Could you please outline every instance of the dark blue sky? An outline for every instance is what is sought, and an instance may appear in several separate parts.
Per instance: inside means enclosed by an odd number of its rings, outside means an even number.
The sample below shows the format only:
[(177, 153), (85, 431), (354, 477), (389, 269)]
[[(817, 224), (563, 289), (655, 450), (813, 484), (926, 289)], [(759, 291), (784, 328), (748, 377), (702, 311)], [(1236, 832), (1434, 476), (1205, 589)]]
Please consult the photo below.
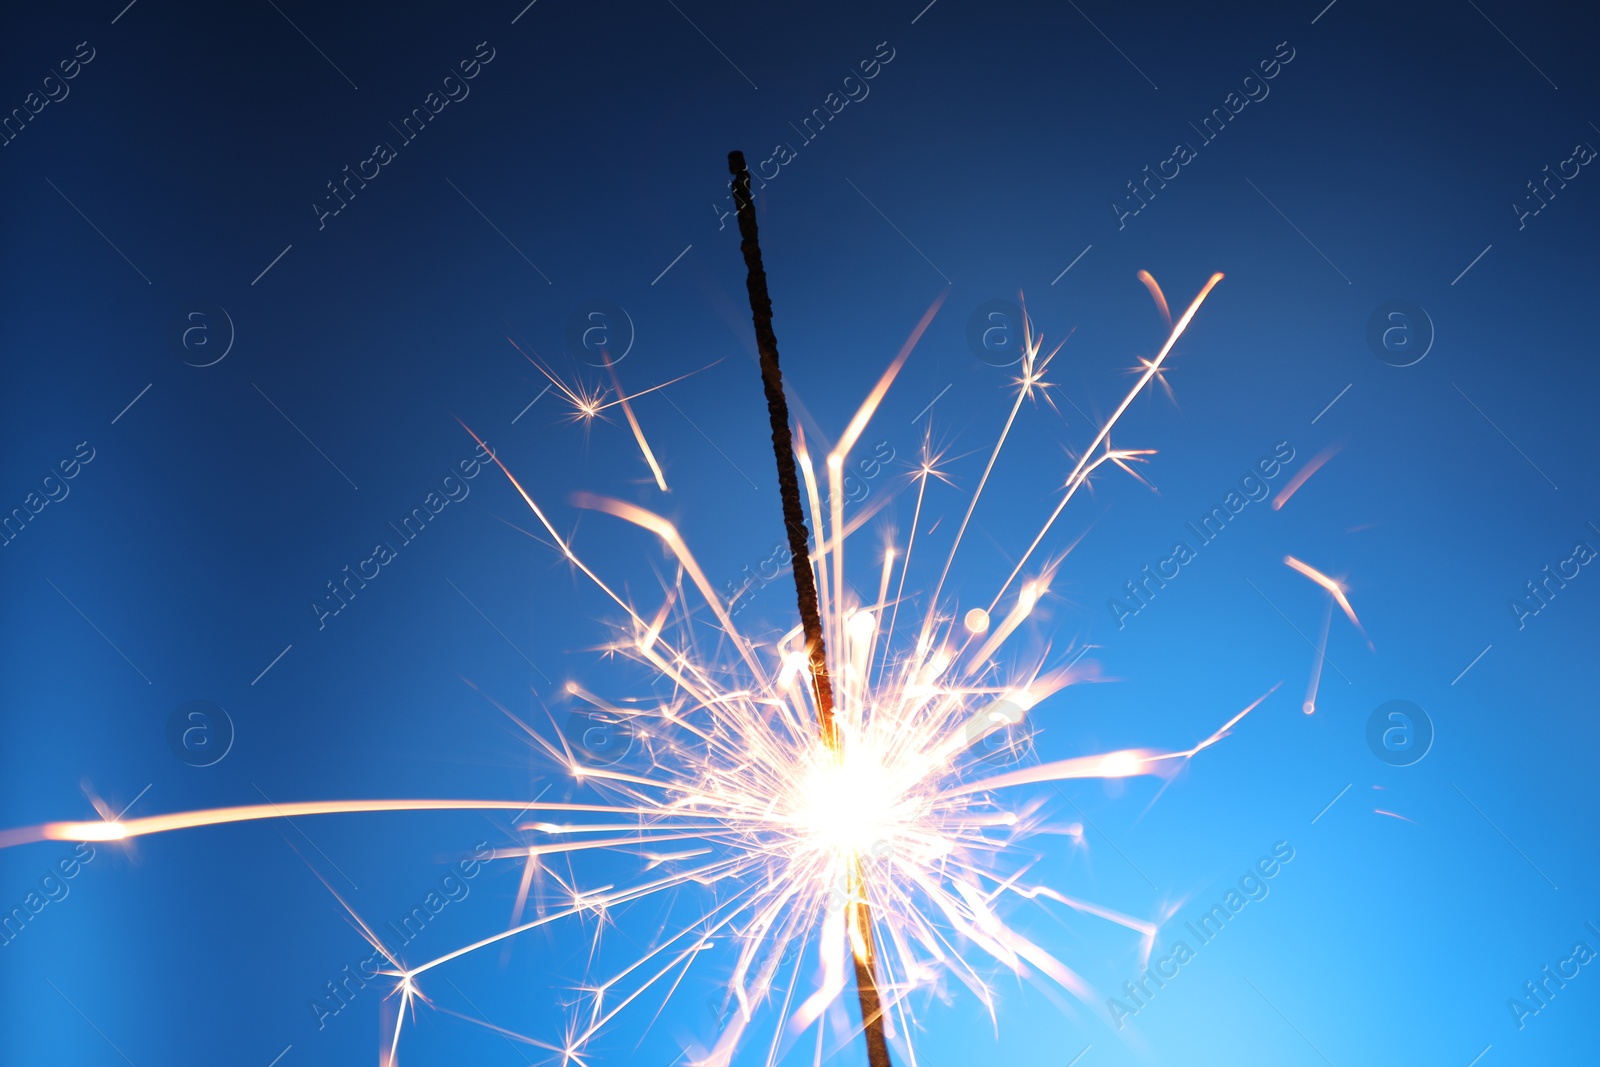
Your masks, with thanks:
[[(872, 530), (909, 527), (908, 465), (928, 432), (955, 457), (927, 512), (956, 525), (1009, 406), (1008, 376), (969, 344), (975, 314), (1021, 295), (1052, 346), (1055, 408), (1027, 406), (974, 518), (952, 593), (985, 600), (1052, 507), (1072, 459), (1166, 335), (1137, 270), (1183, 308), (1214, 270), (1226, 273), (1172, 357), (1167, 382), (1136, 401), (1115, 442), (1158, 451), (1144, 471), (1157, 493), (1117, 474), (1075, 503), (1044, 545), (1057, 553), (1078, 537), (1033, 635), (1058, 652), (1086, 645), (1104, 683), (1063, 692), (1033, 715), (1042, 759), (1127, 746), (1186, 747), (1277, 684), (1261, 709), (1172, 783), (1075, 783), (1037, 798), (1088, 827), (1086, 853), (1045, 837), (1039, 869), (1075, 895), (1180, 928), (1280, 841), (1294, 849), (1270, 888), (1119, 1030), (1105, 1002), (1054, 1001), (1031, 982), (997, 981), (997, 1031), (964, 988), (920, 1005), (919, 1061), (1119, 1064), (1500, 1064), (1577, 1061), (1592, 1045), (1600, 966), (1584, 966), (1542, 1003), (1523, 986), (1600, 942), (1593, 664), (1600, 604), (1593, 302), (1600, 203), (1594, 17), (1550, 3), (1140, 5), (578, 3), (310, 6), (111, 3), (11, 7), (0, 24), (0, 196), (4, 205), (0, 500), (4, 526), (0, 798), (6, 827), (95, 816), (86, 793), (132, 815), (318, 797), (533, 797), (553, 779), (495, 705), (568, 715), (561, 682), (621, 695), (645, 679), (596, 654), (617, 612), (559, 561), (500, 472), (473, 462), (477, 431), (616, 584), (648, 599), (668, 561), (633, 531), (568, 503), (579, 490), (615, 495), (670, 516), (720, 587), (768, 561), (782, 531), (725, 163), (738, 147), (766, 179), (756, 198), (789, 390), (806, 432), (833, 440), (929, 305), (944, 301), (859, 450), (896, 456), (862, 491), (887, 503)], [(135, 1063), (344, 1064), (374, 1055), (382, 1012), (375, 984), (320, 1029), (307, 1001), (367, 950), (318, 875), (378, 923), (407, 912), (479, 845), (517, 842), (506, 818), (439, 813), (263, 822), (99, 847), (0, 950), (0, 1062)], [(427, 990), (445, 1007), (556, 1041), (593, 926), (530, 935)], [(696, 373), (635, 406), (670, 490), (659, 491), (624, 419), (578, 427), (516, 345), (593, 389), (608, 383), (575, 343), (597, 308), (633, 343), (616, 369), (629, 390)], [(656, 1005), (620, 1020), (591, 1063), (667, 1063), (717, 1024), (706, 1002), (731, 961), (712, 958), (651, 1026)], [(1010, 916), (1109, 997), (1140, 972), (1136, 939), (1061, 908)], [(485, 935), (509, 915), (518, 871), (489, 863), (417, 940), (425, 957)], [(404, 1062), (520, 1064), (546, 1053), (426, 1012)], [(1281, 510), (1253, 500), (1207, 545), (1189, 531), (1273, 451), (1293, 455), (1269, 487), (1332, 455)], [(1334, 617), (1316, 715), (1300, 714), (1328, 597), (1281, 562), (1289, 554), (1343, 580), (1370, 640)], [(1408, 767), (1368, 746), (1369, 720), (1387, 700), (1412, 701), (1431, 722), (1432, 749)], [(225, 709), (233, 746), (211, 766), (168, 743), (174, 716), (190, 700)], [(71, 846), (0, 850), (0, 905), (19, 908)], [(621, 914), (603, 944), (612, 965), (694, 900)], [(783, 582), (753, 592), (742, 621), (787, 628), (794, 604)], [(1195, 556), (1142, 605), (1125, 590), (1183, 541)], [(394, 554), (347, 604), (327, 592), (383, 542)], [(433, 516), (410, 543), (391, 527), (420, 507)]]

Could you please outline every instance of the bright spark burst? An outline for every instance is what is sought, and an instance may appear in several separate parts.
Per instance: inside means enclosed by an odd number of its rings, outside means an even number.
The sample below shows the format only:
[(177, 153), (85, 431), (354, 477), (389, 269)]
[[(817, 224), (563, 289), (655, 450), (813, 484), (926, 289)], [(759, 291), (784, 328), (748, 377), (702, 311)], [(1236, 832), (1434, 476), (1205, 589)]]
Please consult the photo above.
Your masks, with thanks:
[[(291, 802), (92, 822), (59, 822), (0, 833), (0, 848), (39, 840), (114, 841), (198, 826), (329, 813), (470, 809), (530, 812), (523, 845), (494, 853), (525, 866), (512, 926), (428, 961), (405, 964), (350, 910), (360, 932), (391, 962), (393, 1030), (383, 1040), (384, 1063), (396, 1065), (406, 1023), (420, 1008), (439, 1011), (555, 1054), (564, 1065), (591, 1063), (590, 1044), (626, 1010), (664, 1004), (708, 947), (735, 946), (725, 993), (735, 1009), (711, 1045), (687, 1050), (694, 1064), (727, 1066), (761, 1023), (771, 1027), (757, 1054), (773, 1065), (814, 1026), (819, 1057), (830, 1025), (836, 1042), (857, 1034), (841, 1008), (855, 957), (874, 945), (887, 1032), (899, 1054), (915, 1065), (913, 994), (957, 981), (994, 1012), (986, 973), (995, 963), (1022, 976), (1044, 976), (1087, 1002), (1097, 999), (1089, 984), (1063, 961), (1002, 919), (1008, 898), (1053, 901), (1136, 932), (1148, 954), (1160, 926), (1029, 882), (1017, 845), (1047, 828), (1038, 802), (1006, 803), (1008, 789), (1046, 782), (1174, 775), (1185, 761), (1222, 739), (1265, 695), (1191, 749), (1169, 752), (1132, 748), (998, 771), (976, 758), (975, 745), (1077, 680), (1071, 669), (1046, 669), (1044, 655), (1004, 652), (1048, 592), (1066, 552), (1023, 573), (1068, 503), (1102, 465), (1128, 466), (1150, 452), (1112, 448), (1109, 438), (1120, 417), (1153, 379), (1221, 274), (1216, 274), (1177, 321), (1156, 358), (1141, 360), (1136, 382), (1075, 461), (1055, 508), (988, 604), (965, 610), (943, 592), (965, 533), (1025, 400), (1048, 398), (1047, 356), (1029, 320), (1013, 403), (910, 641), (896, 629), (929, 481), (944, 478), (941, 453), (926, 444), (907, 484), (916, 484), (915, 511), (905, 546), (885, 545), (870, 601), (845, 579), (845, 542), (882, 503), (846, 518), (842, 477), (847, 459), (939, 305), (931, 307), (819, 467), (801, 439), (796, 451), (815, 540), (813, 556), (836, 700), (837, 747), (820, 739), (800, 628), (763, 642), (743, 633), (673, 525), (631, 503), (580, 494), (575, 503), (636, 525), (657, 537), (678, 563), (660, 604), (643, 609), (621, 595), (582, 558), (512, 471), (500, 466), (561, 554), (622, 612), (610, 651), (645, 665), (660, 681), (648, 699), (607, 701), (573, 682), (567, 693), (627, 723), (641, 743), (641, 765), (590, 766), (567, 746), (516, 720), (545, 755), (601, 796), (598, 803), (425, 799)], [(667, 929), (629, 965), (586, 983), (564, 1034), (549, 1043), (431, 1004), (424, 991), (437, 967), (550, 923), (620, 915), (631, 902), (673, 894), (702, 903), (694, 920)], [(552, 858), (605, 851), (628, 853), (644, 862), (631, 882), (586, 887), (549, 866)], [(613, 375), (614, 394), (569, 387), (535, 361), (585, 421), (622, 405), (662, 489), (666, 485)], [(1292, 558), (1288, 563), (1329, 590), (1354, 619), (1338, 584)], [(705, 615), (716, 620), (715, 648), (704, 648)], [(531, 892), (539, 900), (535, 919), (520, 921)], [(1140, 272), (1170, 322), (1158, 285)], [(1081, 845), (1081, 825), (1065, 829)]]

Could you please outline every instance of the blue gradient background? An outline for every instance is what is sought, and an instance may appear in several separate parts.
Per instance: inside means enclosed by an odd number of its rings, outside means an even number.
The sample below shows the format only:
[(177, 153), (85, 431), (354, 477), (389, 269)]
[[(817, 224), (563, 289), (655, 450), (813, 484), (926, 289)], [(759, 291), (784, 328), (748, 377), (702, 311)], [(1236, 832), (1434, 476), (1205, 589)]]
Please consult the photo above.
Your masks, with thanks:
[[(1587, 567), (1520, 632), (1507, 602), (1580, 539), (1599, 546), (1592, 317), (1600, 195), (1587, 168), (1520, 231), (1509, 203), (1595, 131), (1595, 22), (1560, 3), (1143, 5), (813, 4), (534, 4), (425, 6), (113, 3), (11, 8), (0, 20), (0, 106), (14, 108), (83, 39), (96, 57), (0, 154), (4, 247), (3, 507), (11, 509), (84, 439), (96, 457), (0, 556), (5, 614), (0, 795), (6, 826), (94, 816), (85, 791), (135, 815), (283, 799), (430, 796), (533, 798), (549, 774), (483, 693), (529, 715), (569, 677), (603, 694), (638, 693), (639, 676), (596, 655), (614, 611), (521, 527), (532, 521), (503, 478), (485, 475), (321, 632), (306, 604), (473, 449), (457, 418), (482, 433), (610, 579), (646, 597), (667, 562), (638, 532), (566, 503), (577, 489), (619, 494), (671, 516), (719, 584), (763, 560), (781, 532), (735, 232), (718, 226), (727, 150), (796, 142), (799, 156), (757, 197), (787, 379), (810, 429), (835, 435), (931, 301), (949, 296), (867, 435), (911, 457), (928, 422), (959, 458), (928, 507), (948, 520), (923, 546), (943, 550), (1008, 406), (1007, 373), (977, 360), (965, 336), (973, 308), (1023, 291), (1047, 338), (1075, 333), (1051, 369), (1061, 412), (1027, 409), (974, 519), (953, 591), (985, 601), (1051, 507), (1076, 447), (1165, 334), (1135, 271), (1148, 268), (1182, 307), (1214, 269), (1227, 272), (1170, 363), (1176, 406), (1155, 389), (1132, 408), (1117, 443), (1154, 449), (1151, 492), (1117, 473), (1069, 510), (1046, 547), (1084, 535), (1040, 613), (1035, 640), (1090, 642), (1105, 683), (1071, 688), (1034, 712), (1044, 759), (1127, 745), (1186, 748), (1275, 684), (1274, 696), (1152, 802), (1159, 780), (1038, 788), (1062, 822), (1088, 819), (1085, 847), (1045, 837), (1038, 871), (1067, 892), (1142, 917), (1176, 906), (1163, 946), (1279, 840), (1296, 858), (1121, 1031), (1105, 1011), (998, 974), (994, 1025), (970, 993), (918, 1001), (919, 1063), (1494, 1065), (1594, 1062), (1600, 964), (1591, 964), (1520, 1030), (1506, 1002), (1581, 940), (1598, 949), (1594, 665), (1600, 582)], [(0, 955), (0, 1063), (258, 1064), (370, 1064), (380, 1044), (380, 989), (370, 986), (320, 1031), (307, 1000), (367, 950), (314, 870), (374, 922), (399, 918), (475, 843), (513, 844), (508, 819), (467, 813), (322, 817), (211, 828), (105, 848)], [(511, 423), (543, 385), (506, 336), (597, 382), (564, 351), (568, 316), (597, 296), (627, 308), (638, 337), (620, 372), (631, 388), (718, 364), (637, 408), (672, 488), (658, 493), (623, 422), (572, 427), (551, 395)], [(441, 970), (424, 988), (441, 1006), (556, 1042), (587, 959), (594, 922), (535, 933)], [(1122, 630), (1106, 604), (1281, 440), (1304, 462), (1331, 445), (1343, 448), (1280, 512), (1255, 503)], [(716, 1026), (706, 1000), (731, 960), (713, 951), (667, 1007), (641, 1002), (593, 1046), (592, 1063), (669, 1063)], [(320, 232), (310, 204), (485, 39), (496, 57), (430, 127)], [(1107, 207), (1284, 40), (1295, 60), (1123, 230)], [(1138, 972), (1137, 937), (1052, 905), (1009, 915), (1107, 996)], [(405, 1064), (521, 1064), (549, 1054), (427, 1010), (401, 1047)], [(519, 871), (494, 864), (405, 951), (415, 963), (504, 924)], [(1345, 579), (1373, 644), (1335, 617), (1317, 715), (1299, 712), (1326, 597), (1280, 561), (1288, 553)], [(226, 707), (238, 731), (227, 759), (199, 770), (174, 759), (163, 732), (174, 707), (198, 698)], [(1390, 298), (1422, 304), (1438, 330), (1426, 360), (1396, 369), (1366, 346), (1367, 315)], [(1395, 769), (1367, 749), (1367, 716), (1390, 698), (1419, 703), (1438, 733), (1425, 760)], [(227, 307), (238, 330), (229, 358), (197, 370), (168, 341), (167, 322), (197, 300)], [(883, 40), (895, 58), (811, 145), (791, 128)], [(0, 852), (0, 904), (15, 907), (68, 847), (36, 844)], [(631, 907), (602, 938), (603, 970), (696, 900)], [(740, 618), (788, 626), (793, 603), (778, 584)], [(632, 860), (589, 871), (631, 878)], [(881, 515), (909, 523), (906, 495)]]

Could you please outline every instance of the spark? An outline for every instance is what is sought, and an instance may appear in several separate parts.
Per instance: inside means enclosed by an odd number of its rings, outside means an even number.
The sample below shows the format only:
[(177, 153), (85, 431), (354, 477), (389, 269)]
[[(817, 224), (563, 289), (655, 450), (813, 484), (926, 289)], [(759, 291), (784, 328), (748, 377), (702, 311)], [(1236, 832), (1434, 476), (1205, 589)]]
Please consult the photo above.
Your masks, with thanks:
[(1285, 555), (1284, 564), (1304, 575), (1329, 592), (1351, 622), (1365, 638), (1366, 634), (1346, 595), (1345, 588), (1342, 584), (1292, 556)]
[(1316, 654), (1313, 663), (1306, 696), (1301, 708), (1304, 714), (1311, 715), (1315, 713), (1323, 664), (1326, 660), (1326, 651), (1331, 625), (1334, 603), (1338, 604), (1352, 623), (1367, 641), (1369, 648), (1374, 648), (1372, 641), (1366, 634), (1346, 596), (1345, 588), (1342, 584), (1292, 556), (1284, 556), (1284, 563), (1312, 580), (1331, 594), (1318, 642), (1314, 647)]
[(669, 492), (662, 469), (644, 434), (631, 403), (635, 399), (666, 388), (709, 369), (721, 361), (717, 360), (703, 367), (631, 394), (624, 391), (614, 365), (608, 355), (603, 355), (605, 368), (613, 387), (593, 387), (577, 382), (569, 384), (537, 358), (525, 351), (509, 336), (507, 341), (544, 375), (571, 406), (568, 421), (590, 424), (611, 407), (620, 407), (644, 458), (660, 491)]
[(1316, 653), (1305, 699), (1302, 706), (1302, 712), (1308, 716), (1315, 713), (1322, 669), (1326, 656), (1326, 650), (1332, 619), (1334, 601), (1330, 598), (1318, 642), (1315, 649)]
[[(989, 606), (991, 611), (1025, 566), (1061, 514), (1096, 467), (1110, 456), (1109, 437), (1113, 428), (1148, 383), (1160, 370), (1165, 360), (1211, 291), (1225, 277), (1219, 272), (1213, 274), (1176, 324), (1155, 359), (1146, 363), (1146, 368), (1111, 416), (1104, 423), (1067, 478), (1064, 495), (997, 593)], [(1104, 444), (1107, 455), (1096, 458), (1091, 467), (1091, 457)]]
[(1141, 269), (1136, 275), (1138, 279), (1147, 289), (1155, 302), (1160, 313), (1169, 330), (1172, 326), (1172, 320), (1167, 301), (1161, 288), (1154, 278), (1146, 271)]
[[(1153, 277), (1146, 270), (1139, 270), (1137, 274), (1138, 279), (1145, 285), (1169, 331), (1172, 327), (1172, 319), (1169, 307), (1162, 289)], [(1159, 369), (1154, 369), (1154, 377), (1161, 385), (1169, 400), (1175, 401), (1175, 395), (1170, 385)], [(1153, 369), (1150, 361), (1142, 358), (1138, 361), (1146, 369)]]
[[(905, 595), (929, 486), (949, 482), (944, 454), (927, 440), (901, 492), (915, 488), (915, 510), (905, 543), (878, 535), (865, 597), (847, 577), (846, 544), (881, 502), (848, 515), (841, 484), (843, 468), (940, 305), (930, 307), (819, 465), (799, 437), (794, 450), (811, 531), (810, 572), (816, 582), (834, 697), (831, 737), (822, 721), (801, 628), (760, 636), (744, 633), (674, 524), (644, 506), (582, 493), (572, 503), (630, 525), (665, 549), (672, 568), (655, 603), (637, 603), (608, 583), (501, 458), (494, 459), (558, 553), (620, 612), (606, 654), (647, 668), (653, 680), (642, 694), (609, 698), (576, 681), (565, 684), (563, 697), (629, 724), (637, 750), (611, 767), (587, 764), (563, 736), (550, 737), (507, 711), (533, 753), (593, 793), (593, 802), (484, 798), (312, 800), (34, 826), (0, 832), (0, 848), (42, 841), (126, 842), (147, 835), (272, 818), (444, 811), (508, 812), (519, 838), (486, 860), (522, 868), (511, 920), (506, 927), (420, 963), (391, 954), (341, 897), (357, 929), (392, 963), (382, 1062), (393, 1067), (418, 1012), (436, 1011), (552, 1053), (565, 1065), (599, 1062), (590, 1046), (625, 1014), (661, 1009), (712, 951), (725, 964), (727, 1019), (709, 1044), (685, 1049), (689, 1063), (725, 1067), (746, 1046), (771, 1067), (814, 1030), (818, 1051), (857, 1037), (836, 1007), (865, 960), (877, 967), (878, 1026), (915, 1065), (916, 1005), (958, 983), (993, 1013), (992, 967), (1051, 984), (1089, 1003), (1099, 995), (1068, 963), (1009, 923), (1007, 901), (1064, 907), (1130, 931), (1148, 955), (1160, 924), (1066, 894), (1029, 876), (1028, 839), (1062, 831), (1082, 848), (1083, 825), (1051, 826), (1043, 799), (1011, 794), (1042, 783), (1156, 777), (1169, 786), (1187, 762), (1227, 736), (1271, 694), (1263, 694), (1187, 750), (1124, 748), (999, 769), (983, 761), (985, 737), (1023, 722), (1083, 676), (1047, 664), (1033, 625), (1071, 546), (1041, 564), (1029, 564), (1066, 506), (1097, 469), (1108, 464), (1132, 474), (1149, 450), (1112, 448), (1112, 429), (1160, 369), (1221, 274), (1212, 276), (1073, 465), (1059, 503), (986, 606), (950, 581), (961, 542), (1026, 400), (1048, 398), (1045, 374), (1054, 355), (1026, 317), (1024, 354), (1005, 417), (929, 597)], [(565, 1032), (544, 1042), (434, 1003), (451, 962), (557, 923), (615, 923), (638, 901), (682, 898), (696, 905), (619, 965), (601, 961), (599, 932)], [(623, 402), (620, 382), (596, 393), (565, 385), (539, 365), (584, 420)], [(1340, 585), (1292, 558), (1288, 562), (1333, 593), (1354, 621)], [(632, 874), (608, 862), (589, 875), (586, 856), (635, 859)], [(920, 617), (901, 635), (897, 615), (912, 603)]]
[(1324, 450), (1299, 470), (1276, 496), (1271, 505), (1274, 510), (1280, 510), (1284, 505), (1306, 482), (1313, 475), (1338, 452), (1340, 446), (1336, 445)]
[(631, 430), (661, 492), (668, 492), (668, 487), (661, 468), (643, 433), (640, 425), (627, 396), (623, 395), (623, 391), (614, 366), (607, 356), (604, 364), (618, 395), (616, 403), (620, 405)]

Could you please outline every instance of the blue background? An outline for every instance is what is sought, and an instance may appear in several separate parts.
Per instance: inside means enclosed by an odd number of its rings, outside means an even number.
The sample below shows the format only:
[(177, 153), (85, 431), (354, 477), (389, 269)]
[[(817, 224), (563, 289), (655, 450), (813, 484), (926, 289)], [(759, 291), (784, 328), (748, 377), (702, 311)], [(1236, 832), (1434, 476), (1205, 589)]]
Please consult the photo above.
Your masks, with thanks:
[[(764, 561), (781, 532), (735, 229), (719, 225), (731, 147), (758, 162), (789, 141), (798, 154), (757, 197), (788, 382), (808, 431), (836, 436), (930, 302), (949, 294), (866, 436), (910, 459), (930, 422), (957, 486), (930, 489), (926, 566), (939, 560), (1009, 405), (1008, 378), (966, 343), (973, 309), (1022, 292), (1048, 340), (1073, 335), (1050, 369), (1059, 412), (1028, 406), (980, 506), (950, 589), (963, 608), (986, 600), (1051, 508), (1071, 461), (1166, 332), (1135, 272), (1148, 268), (1182, 308), (1214, 269), (1227, 273), (1169, 363), (1176, 405), (1155, 387), (1132, 407), (1116, 443), (1153, 449), (1150, 491), (1117, 473), (1072, 506), (1044, 546), (1057, 552), (1083, 533), (1026, 639), (1061, 654), (1085, 642), (1104, 682), (1059, 693), (1033, 714), (1041, 759), (1127, 746), (1186, 748), (1275, 684), (1281, 688), (1165, 790), (1152, 779), (1023, 790), (1087, 832), (1036, 841), (1040, 875), (1071, 894), (1166, 924), (1161, 953), (1276, 841), (1295, 854), (1254, 902), (1119, 1031), (1105, 1010), (998, 974), (994, 1026), (971, 994), (918, 999), (918, 1062), (1392, 1064), (1584, 1062), (1600, 1015), (1600, 966), (1589, 965), (1520, 1030), (1506, 1002), (1583, 940), (1600, 950), (1593, 670), (1600, 581), (1587, 566), (1520, 630), (1507, 602), (1582, 540), (1599, 547), (1592, 316), (1600, 194), (1587, 167), (1520, 229), (1513, 201), (1596, 131), (1594, 22), (1561, 3), (1117, 5), (577, 3), (222, 7), (144, 0), (10, 9), (0, 30), (0, 108), (13, 109), (86, 39), (95, 57), (0, 153), (5, 210), (1, 506), (13, 509), (83, 440), (95, 457), (0, 555), (4, 600), (0, 798), (6, 826), (95, 817), (85, 792), (136, 815), (284, 799), (451, 796), (533, 799), (552, 773), (489, 700), (564, 724), (567, 678), (606, 696), (641, 692), (642, 676), (597, 655), (616, 611), (526, 531), (533, 520), (497, 471), (481, 477), (323, 630), (306, 605), (473, 450), (457, 418), (483, 434), (606, 576), (648, 603), (668, 562), (638, 531), (567, 503), (578, 489), (620, 495), (670, 516), (719, 584)], [(477, 843), (515, 844), (505, 813), (324, 817), (203, 829), (104, 848), (0, 955), (0, 1062), (153, 1065), (370, 1063), (381, 1039), (377, 986), (319, 1029), (307, 1000), (368, 949), (317, 875), (378, 924), (409, 910)], [(529, 934), (439, 972), (424, 989), (443, 1006), (558, 1043), (594, 921)], [(721, 361), (636, 407), (672, 490), (658, 492), (623, 421), (575, 427), (537, 373), (506, 338), (598, 387), (602, 378), (566, 351), (568, 320), (591, 298), (625, 307), (637, 339), (618, 372), (636, 389)], [(1106, 604), (1283, 440), (1303, 463), (1341, 449), (1279, 512), (1254, 503), (1122, 629)], [(731, 960), (712, 953), (664, 1010), (641, 1002), (595, 1043), (593, 1063), (668, 1063), (717, 1025), (707, 1001)], [(1054, 905), (1013, 909), (1010, 919), (1109, 996), (1140, 971), (1136, 936)], [(483, 40), (495, 55), (453, 104), (321, 230), (313, 205)], [(1136, 217), (1108, 209), (1283, 41), (1295, 57)], [(521, 865), (493, 864), (406, 951), (416, 963), (505, 924)], [(538, 1062), (549, 1053), (427, 1010), (401, 1046), (408, 1064)], [(1280, 561), (1288, 553), (1343, 579), (1373, 644), (1336, 616), (1316, 715), (1300, 713), (1327, 596)], [(190, 699), (225, 707), (238, 735), (221, 763), (188, 767), (166, 745), (167, 718)], [(1437, 737), (1420, 763), (1393, 768), (1367, 748), (1367, 718), (1391, 698), (1422, 706)], [(1395, 368), (1367, 346), (1368, 316), (1395, 298), (1425, 307), (1437, 336), (1422, 362)], [(233, 318), (236, 343), (213, 367), (172, 341), (172, 318), (218, 304)], [(811, 144), (792, 128), (885, 40), (894, 57)], [(602, 974), (696, 898), (620, 912), (602, 940)], [(0, 852), (0, 904), (16, 907), (69, 846), (32, 845)], [(911, 521), (903, 462), (869, 488), (901, 495), (857, 541), (858, 585), (875, 582), (874, 530)], [(788, 627), (793, 605), (780, 584), (757, 594), (742, 622)], [(618, 860), (585, 877), (637, 875)]]

